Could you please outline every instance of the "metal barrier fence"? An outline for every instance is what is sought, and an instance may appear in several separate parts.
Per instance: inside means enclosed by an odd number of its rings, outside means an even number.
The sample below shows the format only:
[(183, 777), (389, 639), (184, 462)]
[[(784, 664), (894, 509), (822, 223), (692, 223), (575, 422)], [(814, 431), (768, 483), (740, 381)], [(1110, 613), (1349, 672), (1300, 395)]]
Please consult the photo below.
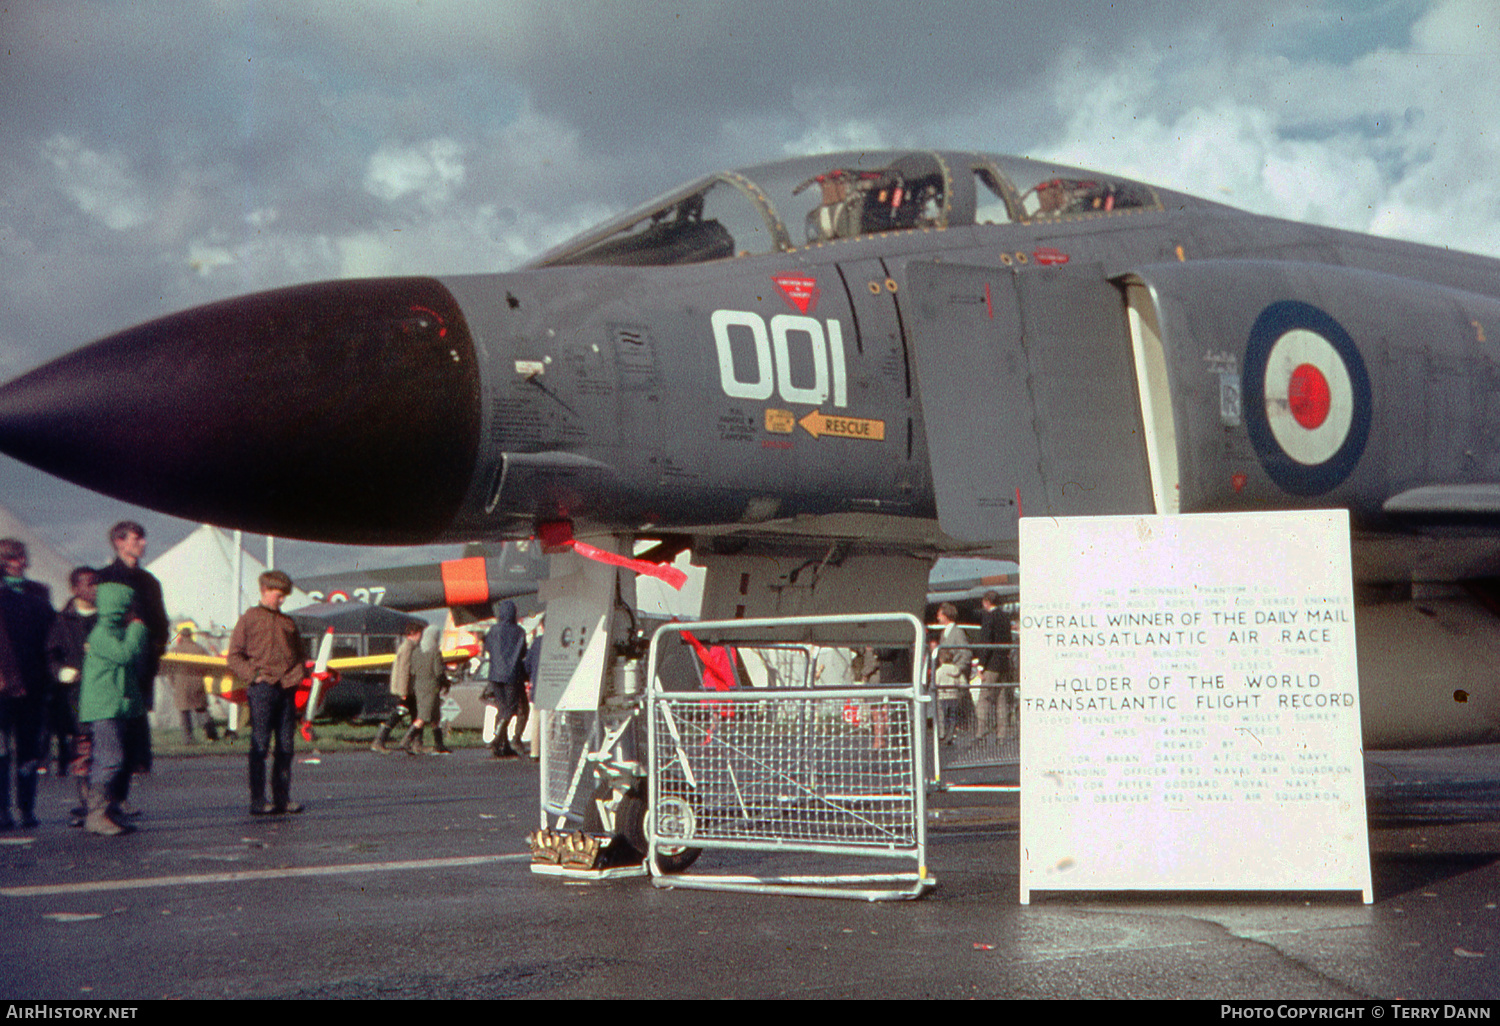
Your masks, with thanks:
[(1018, 791), (1018, 785), (994, 782), (952, 781), (952, 771), (1018, 767), (1020, 731), (1018, 682), (985, 683), (976, 672), (973, 678), (957, 683), (940, 681), (941, 654), (947, 651), (974, 652), (1002, 649), (1010, 652), (1015, 667), (1019, 645), (964, 642), (937, 646), (927, 664), (926, 683), (935, 700), (932, 734), (934, 757), (932, 783), (942, 790)]
[[(683, 632), (758, 649), (755, 634), (818, 627), (825, 639), (830, 629), (881, 624), (913, 631), (912, 657), (920, 658), (924, 630), (917, 618), (902, 614), (708, 622), (663, 627), (653, 636), (647, 682), (650, 812), (647, 818), (648, 860), (657, 886), (883, 899), (915, 898), (933, 885), (926, 868), (924, 763), (925, 723), (931, 703), (918, 684), (902, 683), (869, 687), (740, 689), (718, 692), (667, 690), (657, 672), (664, 646), (678, 643)], [(763, 875), (666, 873), (664, 864), (682, 857), (685, 849), (722, 850), (795, 857), (814, 856), (821, 873)], [(827, 862), (878, 858), (910, 863), (910, 872), (828, 873)]]
[(594, 764), (622, 743), (629, 744), (629, 725), (616, 724), (616, 731), (610, 731), (600, 714), (595, 712), (566, 712), (538, 710), (532, 713), (543, 717), (541, 733), (544, 738), (540, 768), (541, 784), (541, 827), (561, 829), (598, 828), (597, 813), (593, 804), (599, 784), (594, 771)]

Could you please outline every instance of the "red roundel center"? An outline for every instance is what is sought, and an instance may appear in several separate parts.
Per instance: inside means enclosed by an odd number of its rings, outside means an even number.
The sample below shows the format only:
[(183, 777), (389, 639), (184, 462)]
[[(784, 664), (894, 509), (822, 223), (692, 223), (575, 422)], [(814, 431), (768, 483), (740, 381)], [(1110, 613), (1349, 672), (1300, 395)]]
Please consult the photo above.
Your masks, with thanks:
[(1329, 385), (1323, 373), (1312, 364), (1302, 363), (1292, 372), (1288, 386), (1288, 398), (1290, 411), (1299, 425), (1310, 430), (1320, 427), (1327, 418), (1330, 411), (1331, 398)]

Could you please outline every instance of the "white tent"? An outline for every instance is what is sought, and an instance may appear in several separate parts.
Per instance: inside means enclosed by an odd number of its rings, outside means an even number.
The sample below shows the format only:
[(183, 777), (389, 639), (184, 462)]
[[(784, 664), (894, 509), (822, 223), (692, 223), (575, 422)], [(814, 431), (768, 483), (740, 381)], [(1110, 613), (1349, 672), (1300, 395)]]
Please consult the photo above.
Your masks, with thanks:
[[(241, 614), (259, 601), (258, 575), (267, 569), (263, 563), (242, 549), (238, 588), (235, 581), (235, 546), (233, 533), (203, 524), (171, 549), (147, 564), (147, 569), (161, 581), (167, 610), (174, 623), (187, 619), (194, 621), (202, 632), (228, 634)], [(306, 599), (299, 591), (294, 591), (292, 599)]]

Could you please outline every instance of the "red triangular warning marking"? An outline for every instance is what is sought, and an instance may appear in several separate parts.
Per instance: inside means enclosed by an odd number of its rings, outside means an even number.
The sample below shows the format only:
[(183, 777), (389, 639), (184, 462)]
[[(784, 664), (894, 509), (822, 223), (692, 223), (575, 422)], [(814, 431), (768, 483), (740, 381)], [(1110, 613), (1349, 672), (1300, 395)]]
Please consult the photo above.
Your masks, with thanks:
[(816, 278), (792, 273), (783, 273), (771, 276), (773, 280), (793, 308), (804, 314), (808, 314), (815, 311), (820, 294)]

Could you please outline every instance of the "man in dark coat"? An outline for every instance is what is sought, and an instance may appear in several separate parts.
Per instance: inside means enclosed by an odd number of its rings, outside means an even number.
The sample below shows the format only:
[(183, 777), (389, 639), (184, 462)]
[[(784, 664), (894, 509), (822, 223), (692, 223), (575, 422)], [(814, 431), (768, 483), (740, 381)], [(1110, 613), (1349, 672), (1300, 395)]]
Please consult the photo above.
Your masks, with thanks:
[(161, 655), (165, 652), (171, 635), (170, 625), (165, 606), (160, 581), (140, 564), (146, 549), (145, 528), (131, 521), (123, 521), (112, 526), (110, 540), (117, 558), (98, 573), (98, 583), (119, 583), (130, 587), (135, 595), (131, 612), (145, 623), (148, 632), (149, 650), (141, 678), (143, 700), (148, 710), (154, 707), (154, 681), (159, 668)]
[(109, 537), (117, 558), (97, 573), (99, 583), (118, 583), (129, 587), (133, 593), (130, 615), (141, 620), (147, 628), (147, 652), (138, 679), (145, 713), (132, 719), (127, 728), (129, 735), (128, 750), (136, 754), (136, 762), (132, 767), (132, 772), (149, 773), (152, 767), (152, 751), (148, 714), (154, 707), (155, 678), (170, 637), (170, 626), (159, 581), (140, 564), (146, 549), (145, 528), (133, 521), (121, 521), (111, 528)]
[(1011, 657), (1009, 649), (981, 647), (987, 645), (1008, 645), (1012, 643), (1012, 633), (1009, 618), (1001, 608), (1001, 598), (998, 592), (988, 590), (981, 600), (982, 612), (978, 656), (982, 670), (981, 687), (976, 698), (976, 738), (998, 734), (997, 708), (1003, 701), (1007, 728), (1014, 720), (1014, 689), (1000, 687), (1001, 683), (1010, 680)]
[(488, 684), (481, 697), (497, 708), (497, 731), (490, 747), (494, 758), (507, 758), (519, 755), (510, 744), (508, 735), (510, 720), (526, 707), (527, 700), (525, 686), (527, 682), (526, 659), (528, 650), (525, 632), (518, 624), (515, 602), (508, 599), (495, 604), (496, 624), (485, 637), (484, 646), (489, 657)]
[(28, 828), (38, 825), (34, 814), (38, 770), (43, 756), (44, 714), (51, 681), (46, 658), (46, 641), (55, 616), (47, 586), (24, 578), (29, 563), (25, 545), (14, 538), (0, 539), (0, 618), (5, 650), (0, 662), (0, 829), (13, 829), (16, 823), (11, 814), (11, 768), (15, 766), (15, 801), (21, 826)]
[(70, 598), (54, 621), (48, 635), (46, 651), (49, 671), (55, 683), (51, 705), (52, 730), (59, 738), (59, 758), (76, 779), (79, 803), (72, 811), (70, 825), (83, 826), (88, 796), (88, 778), (92, 751), (91, 738), (78, 719), (81, 683), (87, 639), (97, 620), (97, 573), (90, 567), (76, 567), (69, 575)]

